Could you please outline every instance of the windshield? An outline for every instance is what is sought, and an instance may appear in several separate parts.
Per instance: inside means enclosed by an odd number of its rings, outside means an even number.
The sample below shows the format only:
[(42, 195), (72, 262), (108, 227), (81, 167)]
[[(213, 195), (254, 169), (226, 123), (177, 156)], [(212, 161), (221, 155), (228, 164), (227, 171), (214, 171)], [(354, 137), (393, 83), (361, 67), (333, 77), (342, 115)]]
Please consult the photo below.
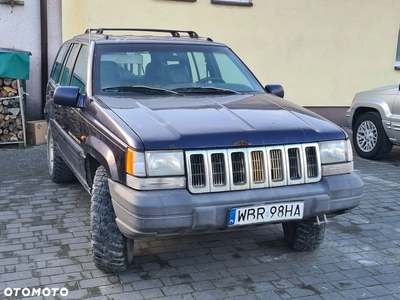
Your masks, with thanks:
[(94, 94), (108, 94), (112, 93), (125, 94), (155, 95), (196, 94), (263, 93), (263, 88), (243, 63), (227, 47), (211, 45), (181, 44), (158, 44), (128, 43), (126, 44), (116, 44), (98, 45), (96, 49), (94, 73)]

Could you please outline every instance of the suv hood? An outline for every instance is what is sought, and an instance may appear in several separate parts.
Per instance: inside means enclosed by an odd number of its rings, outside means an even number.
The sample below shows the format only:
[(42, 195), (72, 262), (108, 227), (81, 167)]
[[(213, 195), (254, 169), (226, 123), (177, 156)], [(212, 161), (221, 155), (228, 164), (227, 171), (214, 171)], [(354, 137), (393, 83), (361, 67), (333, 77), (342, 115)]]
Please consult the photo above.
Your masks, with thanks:
[(356, 97), (363, 96), (361, 97), (365, 97), (367, 95), (396, 95), (399, 91), (399, 85), (389, 85), (391, 86), (386, 86), (374, 88), (369, 90), (363, 91), (356, 93)]
[(288, 101), (269, 94), (257, 94), (255, 95), (238, 95), (203, 97), (191, 96), (187, 97), (132, 98), (100, 97), (103, 102), (142, 139), (145, 149), (149, 150), (162, 149), (181, 149), (230, 147), (235, 146), (255, 146), (280, 144), (289, 144), (327, 140), (342, 139), (347, 136), (340, 128), (318, 115)]

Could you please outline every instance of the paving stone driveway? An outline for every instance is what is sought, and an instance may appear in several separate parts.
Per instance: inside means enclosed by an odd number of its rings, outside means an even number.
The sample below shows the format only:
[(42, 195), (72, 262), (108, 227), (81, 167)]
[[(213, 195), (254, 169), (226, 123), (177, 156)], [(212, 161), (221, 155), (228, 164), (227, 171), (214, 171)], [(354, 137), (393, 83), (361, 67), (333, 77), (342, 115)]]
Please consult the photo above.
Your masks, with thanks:
[[(89, 196), (78, 183), (70, 185), (53, 184), (47, 175), (46, 146), (31, 146), (25, 149), (10, 147), (0, 147), (0, 228), (1, 232), (0, 249), (0, 299), (21, 299), (22, 289), (15, 298), (16, 288), (25, 288), (25, 295), (35, 289), (51, 289), (51, 296), (26, 297), (33, 299), (219, 299), (400, 299), (400, 149), (398, 148), (383, 161), (368, 161), (355, 156), (355, 170), (365, 181), (365, 192), (361, 205), (350, 213), (331, 219), (326, 234), (325, 242), (316, 251), (305, 253), (295, 252), (286, 247), (280, 225), (273, 225), (258, 229), (226, 234), (214, 234), (138, 240), (135, 246), (135, 264), (129, 271), (119, 274), (106, 274), (96, 269), (91, 259), (89, 236)], [(68, 296), (63, 296), (55, 289), (68, 288)]]

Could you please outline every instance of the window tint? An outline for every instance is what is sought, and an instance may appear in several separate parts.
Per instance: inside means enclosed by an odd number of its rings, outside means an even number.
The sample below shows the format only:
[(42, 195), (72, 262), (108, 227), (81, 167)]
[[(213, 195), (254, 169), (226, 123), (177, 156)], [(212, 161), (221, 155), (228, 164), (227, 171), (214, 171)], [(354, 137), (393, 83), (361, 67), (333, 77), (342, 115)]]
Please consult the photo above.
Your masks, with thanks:
[(88, 53), (88, 46), (83, 44), (79, 52), (78, 57), (76, 61), (71, 81), (71, 86), (76, 86), (80, 88), (80, 92), (83, 93), (85, 92), (86, 80), (87, 71)]
[(60, 49), (58, 54), (54, 63), (53, 69), (50, 76), (55, 82), (59, 82), (58, 81), (60, 74), (65, 54), (70, 44), (64, 44)]
[(67, 55), (68, 55), (67, 61), (62, 72), (61, 76), (60, 85), (63, 86), (68, 85), (69, 81), (68, 82), (70, 74), (70, 73), (72, 69), (74, 60), (77, 50), (79, 46), (78, 44), (74, 44), (72, 48)]

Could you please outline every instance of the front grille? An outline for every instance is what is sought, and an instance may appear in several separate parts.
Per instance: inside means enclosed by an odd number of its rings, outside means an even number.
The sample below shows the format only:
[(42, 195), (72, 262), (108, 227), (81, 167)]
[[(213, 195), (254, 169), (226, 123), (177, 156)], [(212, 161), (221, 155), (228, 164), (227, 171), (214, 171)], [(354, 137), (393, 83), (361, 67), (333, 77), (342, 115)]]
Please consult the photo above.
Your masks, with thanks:
[(235, 148), (216, 150), (186, 151), (186, 156), (188, 179), (188, 187), (191, 192), (196, 193), (201, 193), (275, 187), (280, 186), (318, 182), (321, 178), (321, 166), (319, 156), (318, 143), (311, 143), (309, 144), (301, 144), (281, 146), (249, 148)]

